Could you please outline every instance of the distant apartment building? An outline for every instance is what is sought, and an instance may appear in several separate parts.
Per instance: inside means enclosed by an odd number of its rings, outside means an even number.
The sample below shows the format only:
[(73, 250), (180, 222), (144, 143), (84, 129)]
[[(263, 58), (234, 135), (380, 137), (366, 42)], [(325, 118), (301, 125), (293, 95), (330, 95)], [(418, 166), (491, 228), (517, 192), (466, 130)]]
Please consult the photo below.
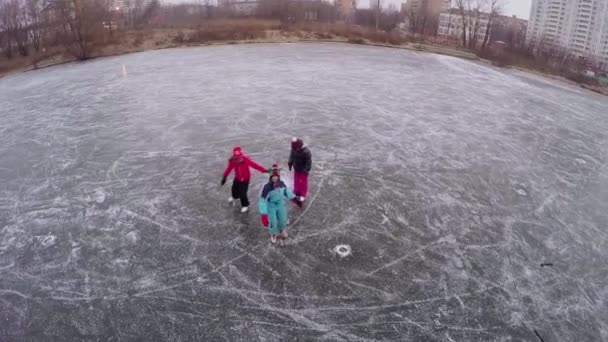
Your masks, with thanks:
[(568, 50), (577, 56), (586, 58), (604, 68), (608, 67), (608, 0), (533, 0), (532, 3), (526, 39), (526, 43), (537, 47), (549, 45), (559, 46)]
[(130, 9), (139, 8), (144, 8), (149, 5), (153, 1), (151, 0), (114, 0), (111, 2), (114, 10), (119, 11), (126, 11)]
[(357, 8), (357, 1), (355, 0), (335, 0), (335, 6), (337, 10), (339, 17), (344, 20), (348, 22), (352, 21), (354, 17), (355, 12)]
[(219, 7), (229, 11), (232, 14), (238, 16), (250, 16), (255, 15), (259, 5), (259, 3), (257, 0), (218, 0), (218, 5)]
[(416, 12), (423, 11), (428, 14), (432, 16), (437, 16), (441, 13), (450, 9), (451, 5), (451, 0), (408, 0), (405, 6), (406, 12)]
[(412, 34), (417, 34), (424, 32), (427, 34), (432, 34), (436, 31), (440, 13), (450, 10), (451, 0), (409, 0), (404, 4), (402, 4), (401, 12), (404, 15), (403, 22), (398, 26), (403, 30)]
[[(450, 10), (443, 12), (439, 15), (439, 26), (437, 32), (439, 36), (456, 39), (461, 39), (463, 32), (463, 21), (461, 13), (458, 9), (450, 9)], [(471, 32), (473, 36), (476, 36), (478, 41), (482, 41), (484, 39), (489, 21), (489, 14), (485, 13), (481, 13), (478, 19), (471, 14), (465, 16), (467, 41)], [(475, 28), (476, 25), (476, 31), (470, 31), (470, 28)]]
[(525, 45), (525, 39), (527, 31), (528, 20), (521, 19), (514, 16), (498, 16), (493, 19), (491, 30), (491, 36), (490, 34), (491, 41), (500, 42), (504, 43), (504, 46), (511, 48), (523, 48)]
[[(501, 41), (507, 45), (513, 47), (520, 47), (524, 43), (527, 26), (527, 21), (513, 16), (499, 16), (492, 18), (489, 37), (490, 41)], [(463, 21), (461, 13), (458, 9), (452, 9), (440, 14), (438, 31), (438, 35), (456, 40), (457, 39), (462, 39), (463, 27)], [(476, 33), (472, 31), (478, 42), (483, 41), (486, 33), (490, 15), (489, 13), (480, 13)], [(465, 15), (465, 22), (467, 26), (467, 41), (470, 34), (469, 28), (474, 27), (477, 20), (475, 14)]]

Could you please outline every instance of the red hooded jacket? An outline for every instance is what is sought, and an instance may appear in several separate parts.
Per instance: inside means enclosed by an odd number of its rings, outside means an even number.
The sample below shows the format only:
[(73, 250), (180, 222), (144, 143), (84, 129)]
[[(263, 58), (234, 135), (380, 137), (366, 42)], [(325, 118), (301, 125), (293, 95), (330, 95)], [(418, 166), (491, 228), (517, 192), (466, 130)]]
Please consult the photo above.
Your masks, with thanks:
[(224, 177), (227, 177), (234, 168), (235, 175), (235, 180), (240, 182), (244, 182), (250, 180), (250, 172), (249, 168), (251, 167), (263, 173), (267, 170), (255, 162), (245, 155), (241, 154), (232, 156), (229, 160), (228, 165), (223, 174)]

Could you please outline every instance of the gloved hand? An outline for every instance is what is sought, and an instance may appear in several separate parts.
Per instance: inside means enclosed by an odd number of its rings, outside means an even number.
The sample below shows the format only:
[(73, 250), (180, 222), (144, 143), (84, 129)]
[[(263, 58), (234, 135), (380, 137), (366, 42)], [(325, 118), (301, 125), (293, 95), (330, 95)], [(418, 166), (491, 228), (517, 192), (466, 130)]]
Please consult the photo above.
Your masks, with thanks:
[(272, 173), (272, 168), (269, 168), (264, 171), (266, 173), (270, 173), (268, 174)]
[(261, 221), (264, 227), (268, 227), (269, 225), (268, 215), (264, 214), (262, 215), (261, 216)]
[(289, 169), (289, 171), (292, 171), (293, 163), (288, 163)]
[(221, 181), (221, 185), (224, 186), (227, 180), (227, 179), (226, 177), (222, 177)]

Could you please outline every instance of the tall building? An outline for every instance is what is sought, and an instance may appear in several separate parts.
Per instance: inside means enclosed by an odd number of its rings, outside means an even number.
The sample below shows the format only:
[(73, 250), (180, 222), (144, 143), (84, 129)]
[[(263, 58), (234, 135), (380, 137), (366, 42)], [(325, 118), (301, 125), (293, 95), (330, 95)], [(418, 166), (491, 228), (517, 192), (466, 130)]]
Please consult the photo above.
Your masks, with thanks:
[[(455, 9), (451, 9), (441, 13), (439, 18), (438, 35), (448, 38), (459, 39), (462, 37), (463, 31), (463, 25), (462, 16), (459, 10)], [(471, 33), (476, 37), (478, 42), (480, 42), (484, 39), (487, 27), (489, 23), (489, 13), (480, 13), (477, 25), (477, 32), (470, 32), (471, 28), (475, 27), (476, 16), (471, 15), (472, 13), (468, 12), (465, 18), (465, 22), (467, 25), (467, 31), (465, 33), (467, 40), (472, 39)]]
[[(488, 38), (490, 42), (500, 42), (511, 47), (523, 45), (527, 26), (527, 20), (520, 19), (515, 16), (507, 16), (497, 15), (490, 20), (490, 13), (481, 12), (477, 18), (477, 14), (470, 12), (466, 12), (465, 21), (467, 25), (467, 32), (465, 32), (467, 40), (473, 38), (469, 35), (472, 33), (480, 44), (484, 40), (488, 26), (490, 24), (490, 29)], [(463, 28), (462, 14), (458, 9), (454, 8), (440, 14), (438, 30), (438, 35), (442, 37), (455, 40), (459, 40), (462, 38)], [(477, 26), (477, 32), (470, 32), (470, 29)]]
[(419, 11), (426, 8), (428, 14), (432, 16), (439, 16), (440, 13), (449, 10), (451, 6), (451, 0), (407, 0), (406, 11)]
[(530, 17), (525, 43), (537, 46), (548, 44), (562, 47), (569, 50), (578, 56), (587, 58), (591, 61), (608, 65), (608, 0), (533, 0), (531, 8)]

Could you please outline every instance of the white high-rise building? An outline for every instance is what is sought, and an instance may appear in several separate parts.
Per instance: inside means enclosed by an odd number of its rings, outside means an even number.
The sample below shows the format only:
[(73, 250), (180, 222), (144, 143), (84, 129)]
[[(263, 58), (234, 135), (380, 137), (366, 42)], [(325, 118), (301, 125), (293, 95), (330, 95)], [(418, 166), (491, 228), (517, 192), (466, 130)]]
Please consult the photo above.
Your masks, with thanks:
[(557, 45), (572, 51), (575, 55), (585, 57), (604, 66), (608, 65), (608, 0), (533, 0), (526, 39), (526, 43), (538, 46), (542, 44), (550, 44)]

